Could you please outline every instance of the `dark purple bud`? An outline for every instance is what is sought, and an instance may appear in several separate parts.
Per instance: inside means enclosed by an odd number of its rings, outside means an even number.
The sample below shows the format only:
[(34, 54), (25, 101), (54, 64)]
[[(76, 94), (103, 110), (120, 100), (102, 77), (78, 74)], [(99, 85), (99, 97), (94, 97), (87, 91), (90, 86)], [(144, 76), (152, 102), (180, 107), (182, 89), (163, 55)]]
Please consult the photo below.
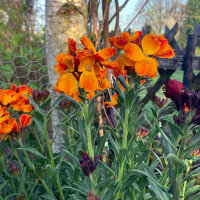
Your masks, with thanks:
[(173, 116), (173, 118), (176, 124), (177, 123), (179, 125), (184, 123), (186, 119), (186, 113), (184, 109), (181, 109), (182, 114), (181, 118), (176, 115)]
[(163, 88), (164, 92), (163, 92), (167, 98), (172, 98), (170, 99), (174, 100), (176, 95), (178, 91), (182, 89), (184, 87), (182, 82), (180, 82), (174, 79), (172, 79), (168, 81)]
[(192, 107), (192, 101), (194, 93), (195, 92), (186, 88), (184, 88), (183, 99), (184, 102), (189, 109)]
[(49, 94), (49, 91), (45, 89), (41, 92), (42, 100), (43, 101), (44, 101), (48, 98)]
[(38, 89), (37, 90), (33, 90), (33, 94), (32, 92), (33, 96), (33, 98), (36, 103), (39, 103), (42, 97), (42, 96)]
[(94, 195), (93, 191), (91, 191), (90, 190), (89, 195), (87, 199), (88, 200), (100, 200), (100, 198)]
[(96, 155), (94, 156), (94, 160), (93, 162), (92, 158), (90, 158), (86, 152), (82, 152), (82, 158), (79, 159), (81, 166), (82, 169), (86, 177), (87, 176), (89, 177), (90, 174), (94, 172), (98, 164), (98, 163), (100, 156)]
[(20, 172), (20, 168), (18, 167), (14, 164), (12, 164), (11, 171), (11, 175), (14, 176), (19, 176)]
[(184, 108), (184, 104), (183, 99), (184, 89), (182, 89), (177, 92), (173, 101), (175, 102), (177, 109), (178, 110), (182, 110)]
[(192, 100), (192, 104), (193, 108), (197, 108), (199, 106), (200, 102), (200, 93), (194, 93)]
[(167, 104), (168, 100), (169, 99), (163, 99), (165, 98), (161, 99), (160, 97), (156, 96), (155, 101), (154, 101), (156, 105), (160, 108), (161, 108), (165, 105)]
[(60, 108), (64, 109), (71, 106), (72, 104), (69, 100), (65, 99), (63, 99), (59, 104)]

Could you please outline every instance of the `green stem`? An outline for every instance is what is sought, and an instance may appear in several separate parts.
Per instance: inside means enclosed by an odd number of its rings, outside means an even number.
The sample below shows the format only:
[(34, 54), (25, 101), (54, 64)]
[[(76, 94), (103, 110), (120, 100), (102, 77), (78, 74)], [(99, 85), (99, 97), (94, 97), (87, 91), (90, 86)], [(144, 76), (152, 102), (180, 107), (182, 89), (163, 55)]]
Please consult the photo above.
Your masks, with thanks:
[(38, 138), (38, 133), (35, 127), (34, 128), (34, 135), (37, 141), (42, 152), (43, 154), (44, 152), (44, 148), (40, 141), (39, 136)]
[(129, 114), (128, 109), (126, 106), (125, 112), (125, 116), (123, 124), (123, 132), (122, 145), (122, 149), (127, 149), (127, 143), (128, 129), (128, 122)]
[[(185, 182), (184, 180), (184, 184), (182, 192), (182, 200), (186, 199), (185, 198), (185, 192), (187, 183), (187, 179)], [(190, 164), (187, 168), (187, 170), (185, 176), (187, 176), (189, 172), (190, 168)]]
[[(56, 171), (56, 168), (53, 155), (52, 149), (49, 139), (47, 128), (47, 120), (45, 115), (44, 117), (44, 127), (45, 139), (47, 144), (48, 152), (49, 150), (50, 161), (52, 166)], [(60, 182), (59, 175), (59, 173), (60, 172), (56, 173), (56, 180), (60, 196), (62, 200), (66, 200), (65, 199), (62, 189)]]
[[(174, 193), (174, 200), (179, 200), (180, 198), (180, 179), (179, 168), (177, 165), (176, 170), (175, 184)], [(189, 131), (188, 128), (186, 128), (184, 134), (183, 138), (182, 139), (180, 147), (178, 153), (178, 158), (182, 160), (183, 158), (183, 152), (185, 148), (188, 134)]]
[(90, 127), (90, 123), (88, 119), (88, 110), (86, 102), (83, 108), (84, 109), (83, 112), (85, 122), (87, 137), (87, 142), (89, 155), (94, 161), (94, 152), (92, 143), (91, 132)]

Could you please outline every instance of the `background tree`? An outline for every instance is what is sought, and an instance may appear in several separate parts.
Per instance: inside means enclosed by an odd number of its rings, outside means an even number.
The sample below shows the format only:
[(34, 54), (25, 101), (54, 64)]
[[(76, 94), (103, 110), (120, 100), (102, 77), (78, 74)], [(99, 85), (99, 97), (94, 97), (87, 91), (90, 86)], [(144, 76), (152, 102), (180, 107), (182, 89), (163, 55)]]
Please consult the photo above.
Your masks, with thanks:
[[(87, 2), (84, 0), (65, 1), (61, 0), (47, 0), (45, 7), (46, 12), (45, 13), (46, 18), (45, 21), (46, 41), (47, 45), (46, 46), (46, 55), (47, 61), (50, 90), (52, 98), (52, 102), (55, 102), (56, 96), (55, 92), (53, 90), (56, 84), (58, 76), (55, 71), (56, 57), (59, 53), (66, 53), (67, 49), (67, 39), (72, 38), (76, 41), (78, 46), (80, 45), (80, 37), (87, 34)], [(52, 115), (53, 137), (56, 133), (57, 127), (60, 123), (59, 113), (55, 110)], [(63, 139), (61, 131), (56, 139), (56, 143), (62, 143)], [(55, 144), (53, 147), (54, 152), (59, 152), (59, 147)]]

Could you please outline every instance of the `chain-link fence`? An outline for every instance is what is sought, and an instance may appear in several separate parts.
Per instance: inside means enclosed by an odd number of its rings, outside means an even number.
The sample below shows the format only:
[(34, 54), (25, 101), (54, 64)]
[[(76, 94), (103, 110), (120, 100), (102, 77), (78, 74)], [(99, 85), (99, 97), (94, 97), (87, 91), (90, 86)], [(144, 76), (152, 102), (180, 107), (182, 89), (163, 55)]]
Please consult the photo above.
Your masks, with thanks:
[(38, 87), (42, 88), (46, 86), (48, 83), (47, 71), (45, 55), (45, 35), (44, 31), (45, 17), (45, 0), (1, 0), (0, 3), (0, 88), (9, 88), (11, 83), (18, 84), (27, 84), (34, 88)]

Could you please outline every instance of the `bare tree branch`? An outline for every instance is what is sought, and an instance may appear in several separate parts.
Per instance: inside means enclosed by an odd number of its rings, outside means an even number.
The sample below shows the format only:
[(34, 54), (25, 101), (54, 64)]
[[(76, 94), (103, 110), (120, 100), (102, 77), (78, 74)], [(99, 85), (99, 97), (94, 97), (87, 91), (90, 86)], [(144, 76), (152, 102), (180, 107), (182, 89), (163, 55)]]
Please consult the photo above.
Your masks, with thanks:
[(119, 28), (119, 4), (118, 0), (115, 0), (116, 12), (116, 19), (115, 28), (113, 34), (114, 37), (117, 33)]
[(142, 7), (141, 8), (137, 13), (135, 16), (127, 26), (124, 30), (125, 32), (128, 28), (139, 15), (143, 12), (144, 8), (149, 1), (150, 0), (146, 0)]
[(101, 22), (100, 27), (97, 34), (97, 39), (96, 40), (95, 47), (97, 50), (97, 48), (99, 44), (101, 34), (103, 30), (103, 27), (106, 16), (108, 11), (109, 5), (109, 1), (107, 0), (105, 8), (105, 11), (103, 17), (102, 24)]
[[(119, 12), (125, 7), (129, 0), (126, 0), (123, 5), (119, 7)], [(116, 9), (116, 13), (110, 18), (109, 23), (110, 24), (115, 17), (116, 15), (117, 17), (117, 11)]]

